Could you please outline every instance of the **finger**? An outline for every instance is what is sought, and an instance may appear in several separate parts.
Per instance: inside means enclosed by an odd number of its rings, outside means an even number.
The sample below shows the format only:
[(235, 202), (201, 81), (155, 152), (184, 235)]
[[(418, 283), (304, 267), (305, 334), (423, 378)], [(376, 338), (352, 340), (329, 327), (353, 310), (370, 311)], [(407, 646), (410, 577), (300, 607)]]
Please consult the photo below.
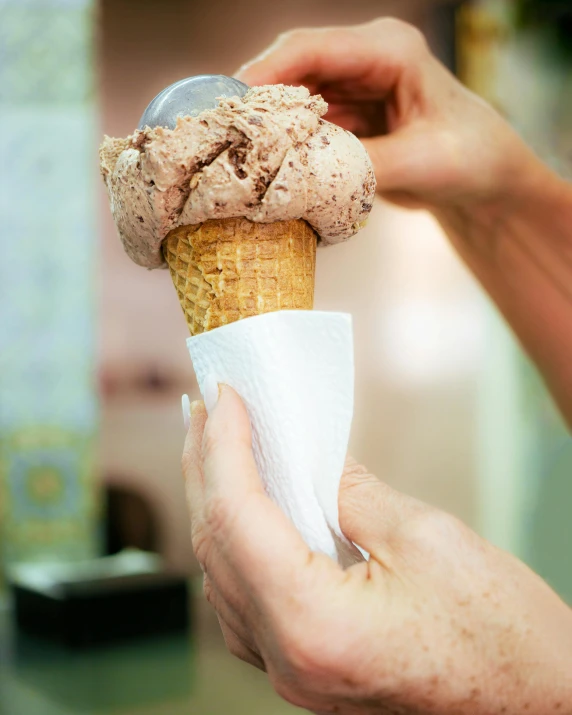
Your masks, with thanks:
[(377, 189), (379, 193), (395, 190), (402, 187), (402, 178), (407, 169), (405, 165), (408, 161), (408, 150), (406, 144), (399, 135), (399, 131), (385, 137), (363, 138), (361, 141), (369, 155), (373, 165), (376, 178)]
[[(239, 614), (234, 605), (222, 596), (220, 592), (209, 576), (205, 575), (203, 582), (203, 591), (206, 599), (216, 612), (251, 651), (259, 655), (259, 653), (254, 636), (245, 624), (244, 620)], [(235, 587), (231, 592), (237, 592)]]
[(264, 494), (264, 488), (257, 469), (252, 450), (252, 437), (249, 417), (243, 402), (230, 386), (219, 384), (218, 398), (210, 411), (210, 416), (205, 427), (202, 447), (203, 465), (205, 476), (205, 488), (211, 494), (224, 495), (235, 491), (242, 496), (252, 494)]
[(363, 466), (348, 458), (341, 481), (339, 493), (339, 515), (341, 529), (348, 539), (368, 552), (378, 561), (390, 566), (393, 559), (392, 543), (402, 523), (413, 516), (428, 508), (420, 502), (397, 492), (374, 476)]
[[(250, 422), (244, 405), (234, 390), (227, 386), (222, 386), (219, 398), (207, 422), (203, 443), (203, 466), (205, 482), (205, 510), (210, 528), (211, 538), (216, 547), (210, 550), (217, 555), (211, 567), (221, 569), (220, 562), (231, 565), (242, 586), (252, 597), (253, 603), (278, 611), (285, 606), (291, 585), (297, 582), (310, 562), (317, 560), (317, 555), (312, 554), (293, 525), (265, 493), (252, 452)], [(335, 563), (325, 558), (332, 572), (341, 571)], [(215, 577), (217, 587), (221, 588), (221, 582)]]
[(190, 427), (186, 437), (182, 459), (182, 468), (186, 489), (187, 499), (192, 523), (201, 517), (204, 501), (204, 489), (202, 469), (202, 445), (203, 435), (207, 418), (207, 414), (203, 401), (192, 402), (190, 409)]
[(266, 673), (265, 664), (261, 657), (247, 646), (241, 640), (233, 631), (227, 623), (217, 614), (218, 619), (226, 646), (230, 654)]
[(388, 24), (380, 27), (378, 33), (363, 32), (365, 27), (305, 29), (293, 31), (280, 36), (271, 46), (255, 59), (240, 68), (236, 76), (250, 85), (273, 84), (277, 83), (290, 84), (353, 82), (355, 91), (361, 94), (367, 88), (369, 96), (385, 96), (395, 85), (402, 69), (401, 54), (399, 52), (399, 39)]
[[(426, 167), (432, 163), (431, 153), (440, 137), (431, 138), (431, 128), (427, 128), (407, 126), (397, 130), (386, 136), (378, 136), (374, 138), (362, 138), (361, 140), (373, 163), (377, 185), (377, 192), (382, 193), (396, 191), (406, 191), (413, 192), (420, 187), (424, 177), (427, 173)], [(434, 175), (435, 182), (440, 177)]]

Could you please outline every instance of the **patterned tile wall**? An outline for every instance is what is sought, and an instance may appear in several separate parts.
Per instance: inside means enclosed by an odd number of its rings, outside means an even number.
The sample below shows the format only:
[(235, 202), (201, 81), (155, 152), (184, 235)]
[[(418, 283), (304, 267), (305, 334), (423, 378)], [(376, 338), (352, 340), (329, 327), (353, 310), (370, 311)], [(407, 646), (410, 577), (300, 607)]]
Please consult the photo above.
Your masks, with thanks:
[(93, 43), (94, 9), (92, 0), (0, 0), (0, 332), (0, 544), (5, 560), (82, 558), (97, 552), (97, 499), (94, 476), (94, 443), (97, 409), (94, 387), (94, 280), (95, 242), (94, 199), (96, 134), (93, 92)]

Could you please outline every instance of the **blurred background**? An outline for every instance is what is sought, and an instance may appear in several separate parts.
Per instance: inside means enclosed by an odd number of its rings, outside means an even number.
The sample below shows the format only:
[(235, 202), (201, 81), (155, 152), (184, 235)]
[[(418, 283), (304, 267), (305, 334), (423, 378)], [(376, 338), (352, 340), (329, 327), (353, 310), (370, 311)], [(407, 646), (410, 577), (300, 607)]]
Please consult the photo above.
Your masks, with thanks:
[[(572, 11), (556, 0), (457, 2), (442, 0), (301, 0), (272, 4), (255, 0), (0, 0), (0, 489), (0, 713), (10, 715), (70, 715), (78, 713), (249, 715), (294, 712), (274, 695), (263, 677), (227, 656), (214, 616), (205, 607), (190, 543), (188, 518), (179, 466), (184, 433), (179, 401), (183, 392), (196, 400), (198, 392), (185, 344), (187, 328), (167, 271), (147, 272), (131, 263), (120, 247), (98, 171), (97, 148), (103, 134), (122, 137), (132, 132), (145, 106), (165, 85), (199, 72), (230, 74), (285, 30), (295, 27), (360, 23), (385, 14), (403, 18), (422, 28), (439, 57), (472, 89), (494, 104), (557, 171), (569, 176), (572, 147)], [(496, 312), (452, 252), (435, 222), (423, 212), (408, 212), (377, 201), (367, 228), (353, 242), (319, 252), (315, 308), (353, 313), (356, 351), (356, 402), (351, 453), (394, 487), (452, 512), (484, 536), (524, 559), (572, 603), (572, 442), (536, 374)], [(128, 593), (121, 605), (155, 626), (155, 633), (118, 633), (107, 616), (116, 605), (117, 578)], [(109, 628), (109, 642), (100, 643), (86, 625), (96, 613)], [(157, 617), (166, 602), (182, 613), (169, 624)], [(75, 621), (74, 603), (86, 608)], [(50, 633), (38, 633), (48, 621), (54, 625)], [(184, 603), (193, 602), (190, 621)]]

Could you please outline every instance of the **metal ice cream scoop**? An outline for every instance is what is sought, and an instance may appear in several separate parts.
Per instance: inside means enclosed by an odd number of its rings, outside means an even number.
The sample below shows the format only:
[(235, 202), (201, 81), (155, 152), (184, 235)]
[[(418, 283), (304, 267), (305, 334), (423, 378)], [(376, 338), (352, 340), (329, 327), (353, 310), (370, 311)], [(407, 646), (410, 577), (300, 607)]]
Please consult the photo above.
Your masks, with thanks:
[(174, 129), (178, 116), (196, 116), (205, 110), (215, 108), (218, 104), (218, 98), (223, 97), (244, 96), (249, 89), (247, 85), (233, 78), (222, 75), (198, 75), (178, 81), (161, 91), (149, 104), (143, 114), (137, 128), (142, 129), (146, 126), (153, 128), (160, 126)]

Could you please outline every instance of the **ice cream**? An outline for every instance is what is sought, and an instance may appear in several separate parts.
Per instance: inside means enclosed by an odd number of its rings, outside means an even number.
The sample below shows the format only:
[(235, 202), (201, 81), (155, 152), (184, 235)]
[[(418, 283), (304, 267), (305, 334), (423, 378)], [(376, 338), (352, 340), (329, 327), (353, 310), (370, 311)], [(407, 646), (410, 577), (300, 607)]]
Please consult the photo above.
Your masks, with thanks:
[[(279, 85), (250, 88), (243, 97), (226, 95), (206, 106), (215, 107), (181, 116), (172, 90), (189, 81), (196, 90), (200, 77), (179, 82), (156, 97), (144, 115), (165, 95), (169, 98), (168, 112), (175, 112), (170, 128), (144, 126), (123, 140), (106, 137), (100, 149), (101, 169), (108, 191), (113, 215), (126, 252), (137, 263), (148, 268), (168, 266), (192, 336), (255, 314), (288, 309), (313, 309), (316, 245), (341, 242), (355, 234), (364, 224), (371, 209), (376, 184), (371, 163), (361, 143), (352, 134), (323, 120), (328, 104), (304, 88)], [(230, 78), (205, 76), (219, 83)]]
[(161, 244), (171, 230), (181, 226), (198, 225), (210, 219), (238, 217), (262, 223), (302, 219), (310, 225), (322, 244), (338, 243), (354, 235), (364, 223), (370, 211), (375, 190), (375, 180), (370, 160), (362, 145), (354, 135), (322, 119), (328, 106), (319, 95), (311, 96), (306, 88), (274, 85), (253, 88), (242, 98), (221, 99), (218, 107), (194, 117), (179, 118), (176, 128), (144, 128), (123, 139), (105, 138), (100, 151), (102, 174), (108, 190), (113, 215), (126, 252), (137, 263), (150, 269), (165, 265)]

